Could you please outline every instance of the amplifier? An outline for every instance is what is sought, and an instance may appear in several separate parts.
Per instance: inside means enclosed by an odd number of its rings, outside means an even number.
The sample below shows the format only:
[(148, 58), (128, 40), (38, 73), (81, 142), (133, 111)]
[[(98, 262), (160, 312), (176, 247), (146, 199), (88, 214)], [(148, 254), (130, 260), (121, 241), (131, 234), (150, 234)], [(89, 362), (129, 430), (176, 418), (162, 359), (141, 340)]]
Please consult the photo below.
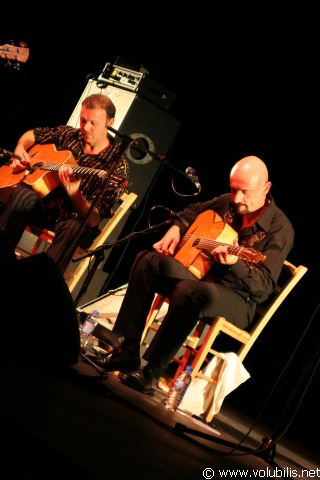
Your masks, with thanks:
[(148, 76), (146, 69), (141, 69), (141, 71), (133, 70), (117, 64), (106, 63), (103, 70), (96, 80), (98, 86), (103, 87), (103, 85), (108, 84), (130, 91), (134, 92), (158, 105), (166, 110), (170, 110), (175, 98), (175, 94)]
[[(117, 87), (107, 82), (89, 80), (89, 81), (71, 116), (68, 121), (68, 125), (79, 127), (81, 107), (83, 99), (90, 95), (95, 93), (104, 94), (110, 97), (114, 103), (116, 108), (116, 113), (115, 120), (113, 125), (114, 129), (124, 132), (146, 149), (159, 156), (164, 156), (168, 151), (180, 127), (180, 123), (177, 119), (164, 109), (140, 95), (127, 89)], [(138, 197), (133, 208), (137, 208), (150, 188), (161, 165), (161, 162), (151, 156), (151, 154), (144, 151), (139, 151), (133, 147), (129, 147), (124, 157), (128, 160), (130, 168), (130, 184), (126, 190), (132, 192), (136, 193)]]
[(105, 82), (109, 84), (135, 92), (137, 92), (139, 84), (146, 74), (142, 72), (131, 70), (127, 68), (110, 63), (106, 63), (102, 72), (97, 79), (97, 82)]

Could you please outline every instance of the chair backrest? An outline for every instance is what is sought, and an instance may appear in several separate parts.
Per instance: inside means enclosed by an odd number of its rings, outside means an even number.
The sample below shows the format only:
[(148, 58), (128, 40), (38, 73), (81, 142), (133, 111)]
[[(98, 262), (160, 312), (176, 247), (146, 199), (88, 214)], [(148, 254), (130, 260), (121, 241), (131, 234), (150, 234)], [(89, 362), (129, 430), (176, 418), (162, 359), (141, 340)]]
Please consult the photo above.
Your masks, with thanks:
[[(107, 221), (98, 237), (94, 241), (89, 250), (93, 250), (104, 244), (110, 236), (110, 235), (137, 199), (137, 194), (132, 192), (128, 194), (124, 193), (121, 197), (121, 202), (119, 206), (113, 216)], [(69, 267), (65, 274), (66, 279), (69, 290), (72, 294), (89, 266), (90, 258), (86, 257), (80, 261), (77, 265), (75, 270), (73, 272)], [(75, 255), (75, 256), (80, 254), (79, 249)]]
[(309, 269), (302, 265), (296, 266), (285, 259), (281, 274), (279, 278), (277, 287), (274, 293), (263, 303), (257, 306), (257, 320), (253, 322), (252, 326), (249, 331), (250, 335), (249, 341), (241, 346), (237, 353), (240, 360), (243, 360), (256, 340), (276, 311), (288, 295)]

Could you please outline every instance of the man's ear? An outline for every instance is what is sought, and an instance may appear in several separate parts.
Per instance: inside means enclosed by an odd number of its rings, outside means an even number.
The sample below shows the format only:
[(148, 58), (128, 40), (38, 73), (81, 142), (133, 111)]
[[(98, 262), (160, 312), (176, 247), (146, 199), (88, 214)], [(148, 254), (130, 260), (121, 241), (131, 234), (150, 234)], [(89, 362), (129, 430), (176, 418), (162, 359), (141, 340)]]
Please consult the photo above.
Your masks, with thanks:
[(267, 181), (265, 185), (265, 188), (267, 194), (270, 190), (272, 185), (272, 182), (268, 181)]

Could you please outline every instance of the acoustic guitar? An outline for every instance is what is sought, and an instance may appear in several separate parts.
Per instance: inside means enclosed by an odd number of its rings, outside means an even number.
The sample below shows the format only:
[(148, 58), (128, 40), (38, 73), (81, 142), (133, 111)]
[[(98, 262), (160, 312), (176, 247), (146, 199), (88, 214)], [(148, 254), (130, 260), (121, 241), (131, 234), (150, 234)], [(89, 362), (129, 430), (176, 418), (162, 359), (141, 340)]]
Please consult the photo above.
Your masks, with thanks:
[(237, 256), (242, 260), (250, 264), (262, 264), (266, 258), (262, 253), (251, 248), (233, 245), (233, 240), (237, 238), (238, 234), (230, 225), (226, 224), (218, 214), (212, 210), (208, 210), (198, 215), (196, 219), (188, 229), (181, 241), (178, 247), (178, 251), (173, 257), (184, 265), (196, 278), (200, 279), (204, 277), (213, 264), (213, 259), (209, 256), (212, 250), (220, 245), (228, 245), (228, 252)]
[[(43, 144), (45, 145), (36, 144), (28, 151), (30, 158), (30, 167), (26, 170), (19, 172), (14, 172), (11, 166), (11, 160), (0, 168), (0, 202), (6, 203), (14, 188), (22, 182), (30, 186), (42, 198), (46, 196), (51, 190), (61, 184), (59, 178), (58, 171), (63, 164), (68, 164), (72, 169), (74, 173), (84, 175), (97, 176), (103, 180), (108, 174), (107, 170), (96, 169), (87, 167), (79, 166), (71, 152), (68, 150), (57, 151), (54, 144)], [(121, 178), (113, 173), (110, 178), (110, 185), (120, 185), (121, 188), (125, 188), (128, 183)], [(21, 160), (21, 157), (1, 148), (0, 151), (7, 156)]]

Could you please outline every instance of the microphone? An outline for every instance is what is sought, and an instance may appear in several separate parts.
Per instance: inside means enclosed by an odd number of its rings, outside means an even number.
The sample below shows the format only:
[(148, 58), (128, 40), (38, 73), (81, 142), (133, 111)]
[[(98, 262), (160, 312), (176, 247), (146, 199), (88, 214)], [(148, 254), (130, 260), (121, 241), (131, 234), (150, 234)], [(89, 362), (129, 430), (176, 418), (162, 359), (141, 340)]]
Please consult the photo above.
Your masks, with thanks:
[(187, 167), (185, 171), (186, 175), (196, 187), (200, 192), (201, 190), (201, 185), (199, 181), (199, 179), (196, 175), (196, 170), (191, 167)]
[(0, 151), (2, 155), (2, 156), (6, 156), (14, 158), (21, 161), (21, 157), (17, 155), (14, 154), (14, 153), (7, 150), (1, 148)]
[(169, 217), (174, 219), (177, 220), (184, 225), (184, 226), (189, 227), (189, 223), (183, 218), (182, 218), (177, 214), (169, 209), (169, 208), (159, 205), (151, 207), (151, 211), (155, 210), (157, 208), (161, 208), (167, 211), (169, 215)]
[(9, 151), (2, 148), (0, 148), (0, 153), (1, 151), (2, 156), (8, 156), (12, 157), (13, 153)]
[(184, 226), (189, 227), (189, 223), (183, 218), (182, 219), (179, 215), (172, 211), (168, 209), (169, 217), (173, 218), (173, 219), (177, 220), (184, 225)]
[(132, 144), (139, 144), (134, 139), (127, 134), (117, 130), (110, 126), (107, 126), (108, 130), (109, 130), (115, 134), (119, 137), (121, 138), (125, 138), (125, 139), (130, 141), (134, 143)]

